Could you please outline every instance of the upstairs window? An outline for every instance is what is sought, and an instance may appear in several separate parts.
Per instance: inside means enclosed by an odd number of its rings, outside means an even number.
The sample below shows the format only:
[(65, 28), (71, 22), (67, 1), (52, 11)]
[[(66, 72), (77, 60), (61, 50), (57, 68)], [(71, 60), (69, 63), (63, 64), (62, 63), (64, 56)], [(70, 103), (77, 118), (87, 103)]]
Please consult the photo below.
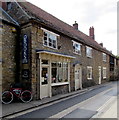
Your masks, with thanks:
[(92, 58), (92, 48), (88, 47), (86, 47), (86, 56)]
[(57, 37), (60, 36), (56, 34), (47, 30), (42, 28), (44, 32), (44, 37), (43, 41), (44, 39), (43, 43), (45, 47), (46, 46), (52, 48), (57, 49)]
[(106, 61), (107, 57), (106, 59), (106, 55), (107, 54), (103, 53), (103, 61), (106, 62), (107, 60)]
[(73, 42), (73, 51), (76, 55), (77, 54), (81, 55), (81, 44), (74, 41)]

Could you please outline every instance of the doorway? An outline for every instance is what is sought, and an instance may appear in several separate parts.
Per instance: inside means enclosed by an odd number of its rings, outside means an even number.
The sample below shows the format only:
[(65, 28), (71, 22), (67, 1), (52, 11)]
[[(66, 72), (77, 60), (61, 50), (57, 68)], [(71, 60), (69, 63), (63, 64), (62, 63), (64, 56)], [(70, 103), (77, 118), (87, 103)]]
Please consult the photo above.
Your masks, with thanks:
[(80, 65), (79, 64), (75, 66), (75, 90), (82, 89), (82, 70)]
[(40, 93), (40, 97), (41, 99), (47, 97), (49, 97), (49, 67), (44, 66), (46, 67), (42, 66), (41, 71), (41, 82)]

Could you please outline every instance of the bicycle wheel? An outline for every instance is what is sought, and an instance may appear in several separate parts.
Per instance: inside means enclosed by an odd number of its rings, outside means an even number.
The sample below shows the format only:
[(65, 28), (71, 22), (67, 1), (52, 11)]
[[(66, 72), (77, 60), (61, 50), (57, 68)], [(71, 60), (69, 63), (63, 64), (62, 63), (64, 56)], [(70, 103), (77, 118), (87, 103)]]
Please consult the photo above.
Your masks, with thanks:
[(22, 92), (21, 95), (20, 99), (24, 102), (30, 102), (32, 99), (32, 95), (30, 91), (26, 90)]
[(12, 92), (8, 91), (6, 91), (2, 93), (2, 95), (1, 99), (2, 103), (7, 104), (11, 103), (13, 100), (13, 96)]

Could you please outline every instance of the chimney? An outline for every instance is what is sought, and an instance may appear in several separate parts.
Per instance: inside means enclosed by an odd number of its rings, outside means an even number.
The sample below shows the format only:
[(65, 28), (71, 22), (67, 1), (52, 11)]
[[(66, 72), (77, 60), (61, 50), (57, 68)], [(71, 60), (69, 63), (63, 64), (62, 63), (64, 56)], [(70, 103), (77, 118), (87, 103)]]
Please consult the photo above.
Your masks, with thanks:
[(78, 29), (78, 24), (75, 20), (75, 24), (74, 22), (73, 26), (77, 31)]
[(93, 39), (95, 40), (94, 29), (93, 25), (91, 28), (90, 26), (89, 32), (89, 36)]
[(103, 48), (103, 43), (101, 43), (100, 44)]

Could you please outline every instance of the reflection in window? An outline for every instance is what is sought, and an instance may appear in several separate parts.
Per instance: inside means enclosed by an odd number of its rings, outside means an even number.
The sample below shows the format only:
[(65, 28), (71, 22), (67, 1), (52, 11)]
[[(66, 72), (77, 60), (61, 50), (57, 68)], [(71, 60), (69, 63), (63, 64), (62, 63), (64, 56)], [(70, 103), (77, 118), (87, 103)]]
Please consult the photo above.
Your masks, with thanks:
[(79, 54), (81, 54), (81, 45), (78, 43), (74, 41), (73, 42), (73, 47), (74, 53)]
[(46, 32), (45, 30), (44, 35), (44, 45), (52, 48), (57, 48), (57, 36), (53, 34), (49, 33), (51, 32)]
[(103, 53), (103, 61), (106, 62), (106, 55), (107, 54)]
[(92, 57), (92, 48), (88, 47), (86, 47), (86, 53), (87, 57), (93, 58)]
[(41, 80), (42, 78), (41, 82), (42, 80), (42, 85), (47, 84), (48, 84), (48, 68), (44, 68), (46, 67), (42, 68), (42, 77)]
[(64, 63), (60, 62), (53, 62), (52, 65), (52, 72), (51, 70), (52, 78), (52, 83), (65, 82), (69, 81), (68, 80), (68, 63), (62, 62)]
[(87, 68), (87, 79), (92, 79), (92, 68), (93, 67), (89, 66)]

